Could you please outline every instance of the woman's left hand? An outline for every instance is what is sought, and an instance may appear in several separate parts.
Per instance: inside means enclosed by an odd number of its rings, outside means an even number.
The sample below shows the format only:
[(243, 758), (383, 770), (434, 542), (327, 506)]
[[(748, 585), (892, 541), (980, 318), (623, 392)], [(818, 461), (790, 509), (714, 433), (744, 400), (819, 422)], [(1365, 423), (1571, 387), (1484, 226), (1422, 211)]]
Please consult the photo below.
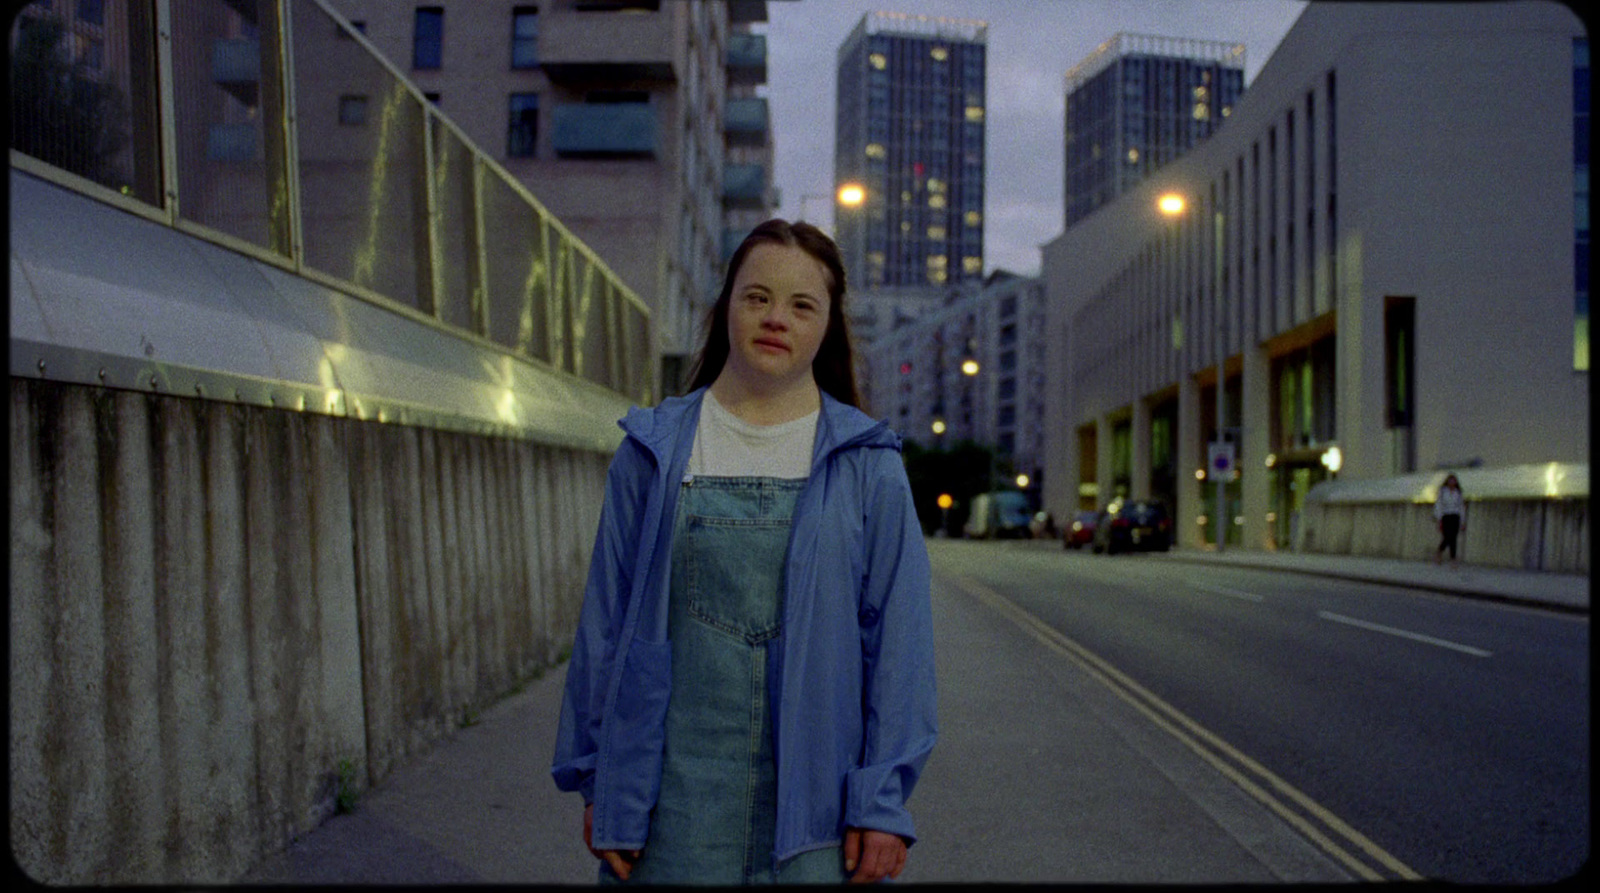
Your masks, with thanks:
[(897, 835), (886, 832), (852, 827), (846, 829), (843, 845), (846, 871), (853, 872), (849, 883), (875, 883), (885, 878), (896, 879), (903, 868), (907, 857), (906, 843)]

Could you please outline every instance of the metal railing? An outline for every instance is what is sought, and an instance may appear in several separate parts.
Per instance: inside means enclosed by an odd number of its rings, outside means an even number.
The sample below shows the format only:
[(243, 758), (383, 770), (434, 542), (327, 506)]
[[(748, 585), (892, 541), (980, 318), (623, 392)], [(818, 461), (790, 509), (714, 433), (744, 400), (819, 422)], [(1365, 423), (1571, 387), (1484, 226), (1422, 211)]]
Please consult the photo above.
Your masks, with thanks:
[(520, 182), (478, 147), (324, 0), (43, 0), (23, 6), (11, 26), (12, 166), (305, 277), (598, 384), (640, 403), (653, 403), (655, 354), (649, 309), (596, 254), (569, 231)]

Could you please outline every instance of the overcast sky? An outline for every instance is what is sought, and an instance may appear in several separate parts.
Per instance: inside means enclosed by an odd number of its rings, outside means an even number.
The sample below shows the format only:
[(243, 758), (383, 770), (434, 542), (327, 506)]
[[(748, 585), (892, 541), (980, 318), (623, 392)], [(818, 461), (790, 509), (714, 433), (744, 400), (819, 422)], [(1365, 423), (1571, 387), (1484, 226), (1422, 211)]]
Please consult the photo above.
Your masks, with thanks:
[(1062, 232), (1064, 74), (1117, 32), (1242, 43), (1246, 46), (1246, 85), (1250, 83), (1305, 6), (1304, 0), (768, 0), (768, 85), (775, 151), (775, 179), (782, 196), (778, 216), (793, 219), (802, 213), (823, 225), (831, 225), (836, 51), (867, 11), (886, 11), (979, 20), (987, 23), (987, 105), (986, 112), (985, 273), (999, 266), (1025, 276), (1039, 274), (1039, 246)]

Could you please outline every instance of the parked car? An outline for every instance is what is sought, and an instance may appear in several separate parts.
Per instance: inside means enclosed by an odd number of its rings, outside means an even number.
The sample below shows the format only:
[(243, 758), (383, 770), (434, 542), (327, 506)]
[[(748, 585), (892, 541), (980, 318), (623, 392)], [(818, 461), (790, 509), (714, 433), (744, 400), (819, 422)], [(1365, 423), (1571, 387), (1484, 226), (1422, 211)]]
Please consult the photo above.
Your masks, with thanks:
[(1134, 500), (1117, 500), (1106, 507), (1106, 512), (1097, 525), (1093, 537), (1093, 552), (1113, 554), (1124, 551), (1167, 551), (1172, 543), (1172, 519), (1162, 501), (1152, 499)]
[(1102, 512), (1091, 510), (1085, 510), (1077, 513), (1069, 524), (1062, 529), (1063, 548), (1079, 549), (1087, 545), (1092, 545), (1095, 530)]
[(1027, 538), (1032, 535), (1029, 525), (1031, 516), (1027, 496), (1019, 491), (995, 491), (974, 496), (969, 516), (963, 530), (966, 537), (976, 539), (999, 538)]

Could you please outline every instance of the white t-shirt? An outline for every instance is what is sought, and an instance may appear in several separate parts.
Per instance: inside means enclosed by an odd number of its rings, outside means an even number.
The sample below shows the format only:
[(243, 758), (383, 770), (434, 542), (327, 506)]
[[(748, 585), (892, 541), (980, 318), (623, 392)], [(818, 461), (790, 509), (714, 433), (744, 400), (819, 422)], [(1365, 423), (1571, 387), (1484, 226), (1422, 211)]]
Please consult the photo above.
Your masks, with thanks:
[(720, 404), (708, 389), (705, 393), (688, 467), (688, 474), (715, 476), (755, 476), (794, 479), (805, 479), (809, 475), (820, 409), (793, 420), (773, 425), (756, 425), (742, 420)]

